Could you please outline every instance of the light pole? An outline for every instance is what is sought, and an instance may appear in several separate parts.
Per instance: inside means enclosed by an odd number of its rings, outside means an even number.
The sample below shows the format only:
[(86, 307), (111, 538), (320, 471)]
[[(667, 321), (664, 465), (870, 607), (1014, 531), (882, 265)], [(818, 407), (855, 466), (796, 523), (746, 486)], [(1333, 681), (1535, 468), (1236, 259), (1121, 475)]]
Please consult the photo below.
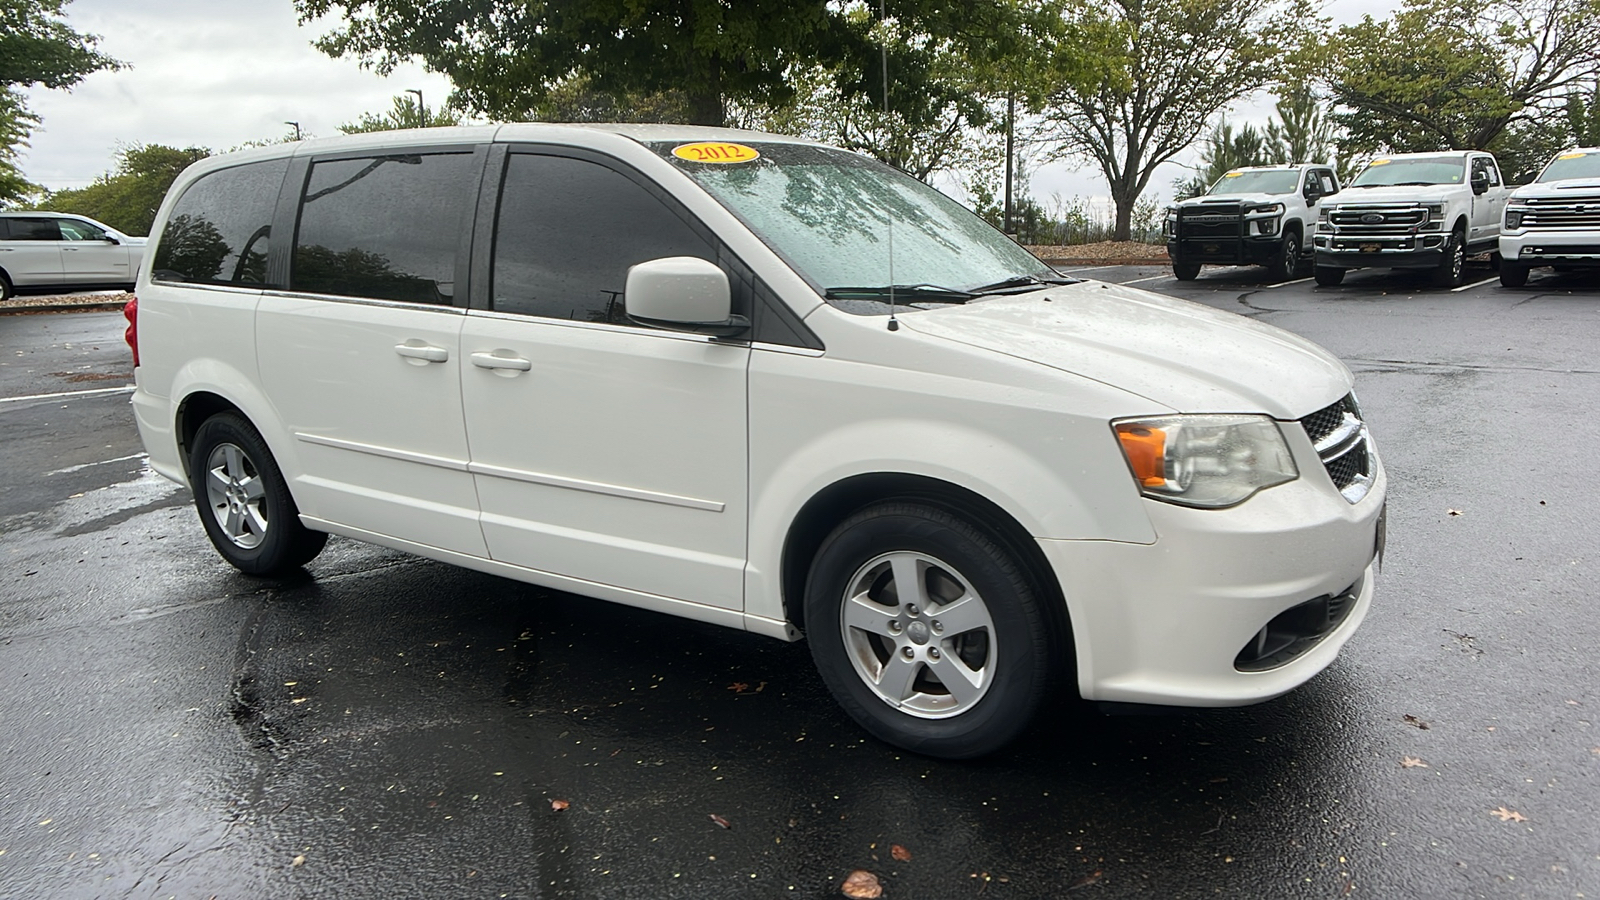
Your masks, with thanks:
[(300, 123), (296, 121), (285, 121), (284, 124), (290, 125), (294, 128), (295, 136), (295, 141), (299, 141), (302, 140), (302, 133)]
[(423, 94), (421, 90), (415, 89), (406, 89), (405, 93), (415, 94), (417, 99), (418, 117), (421, 127), (427, 127), (427, 114), (423, 99)]

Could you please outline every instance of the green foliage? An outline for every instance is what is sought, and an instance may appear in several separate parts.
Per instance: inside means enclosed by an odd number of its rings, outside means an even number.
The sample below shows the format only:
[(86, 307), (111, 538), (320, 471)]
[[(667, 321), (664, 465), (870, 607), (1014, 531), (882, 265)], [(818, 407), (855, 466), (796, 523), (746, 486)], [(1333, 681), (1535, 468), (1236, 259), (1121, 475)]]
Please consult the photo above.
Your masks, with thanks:
[(1557, 154), (1573, 145), (1572, 136), (1563, 128), (1552, 128), (1540, 123), (1516, 121), (1499, 134), (1489, 148), (1496, 157), (1507, 184), (1517, 185), (1531, 182), (1548, 162)]
[(527, 117), (536, 121), (559, 122), (660, 123), (681, 123), (689, 120), (689, 98), (681, 89), (650, 93), (631, 92), (622, 94), (604, 92), (595, 88), (590, 78), (579, 74), (552, 86), (541, 101), (530, 110)]
[(1574, 89), (1568, 94), (1564, 108), (1567, 124), (1575, 145), (1585, 147), (1600, 147), (1600, 83), (1596, 83), (1587, 92), (1581, 88)]
[(1065, 9), (1069, 37), (1061, 49), (1082, 76), (1051, 95), (1046, 114), (1059, 126), (1064, 154), (1092, 161), (1106, 178), (1117, 211), (1116, 240), (1128, 240), (1135, 205), (1157, 167), (1190, 146), (1210, 119), (1224, 108), (1272, 82), (1280, 56), (1311, 30), (1306, 12), (1268, 0), (1112, 0), (1103, 4), (1080, 4)]
[(1335, 154), (1338, 130), (1323, 101), (1302, 81), (1279, 88), (1276, 106), (1277, 121), (1268, 123), (1264, 137), (1270, 150), (1268, 162), (1289, 164), (1330, 162)]
[(1200, 155), (1200, 165), (1193, 177), (1174, 182), (1175, 200), (1183, 200), (1204, 194), (1229, 171), (1248, 166), (1258, 166), (1278, 162), (1270, 146), (1268, 136), (1272, 129), (1272, 122), (1264, 132), (1247, 123), (1236, 130), (1224, 119), (1220, 119), (1206, 137)]
[(382, 114), (364, 113), (358, 121), (337, 126), (340, 133), (353, 134), (430, 127), (448, 127), (462, 124), (462, 117), (448, 110), (429, 110), (418, 100), (408, 93), (393, 97), (392, 109)]
[(130, 235), (148, 234), (158, 208), (171, 184), (183, 170), (193, 163), (210, 155), (210, 150), (194, 147), (182, 149), (152, 144), (131, 146), (118, 152), (116, 170), (99, 177), (88, 187), (48, 193), (38, 207), (43, 209), (80, 214), (98, 220)]
[(1514, 121), (1549, 123), (1564, 92), (1600, 67), (1600, 0), (1406, 0), (1404, 7), (1384, 22), (1367, 19), (1341, 29), (1328, 59), (1333, 98), (1348, 111), (1335, 116), (1349, 134), (1345, 149), (1370, 153), (1489, 148)]
[(73, 32), (61, 18), (67, 0), (0, 0), (0, 206), (17, 203), (40, 190), (28, 182), (17, 167), (17, 158), (40, 119), (28, 109), (18, 88), (38, 85), (52, 89), (68, 89), (88, 74), (99, 70), (120, 68), (121, 63), (94, 50), (97, 37)]

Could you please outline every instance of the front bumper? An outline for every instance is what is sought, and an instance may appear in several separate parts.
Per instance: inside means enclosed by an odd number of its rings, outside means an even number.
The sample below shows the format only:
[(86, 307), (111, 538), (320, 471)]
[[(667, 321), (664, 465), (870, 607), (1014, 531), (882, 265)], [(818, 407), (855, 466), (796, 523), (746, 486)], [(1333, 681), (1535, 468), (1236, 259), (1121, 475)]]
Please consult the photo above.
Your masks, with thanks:
[(1224, 265), (1268, 265), (1277, 255), (1281, 254), (1283, 238), (1281, 234), (1238, 237), (1168, 239), (1167, 251), (1170, 258), (1188, 262)]
[[(1372, 602), (1386, 486), (1382, 465), (1375, 463), (1376, 478), (1369, 494), (1355, 505), (1342, 500), (1323, 469), (1306, 470), (1297, 481), (1266, 490), (1231, 510), (1198, 510), (1144, 500), (1159, 537), (1153, 545), (1102, 541), (1038, 541), (1064, 588), (1075, 633), (1079, 686), (1085, 700), (1198, 707), (1236, 706), (1267, 700), (1292, 690), (1328, 666), (1362, 621)], [(1336, 624), (1323, 634), (1262, 663), (1240, 663), (1241, 652), (1257, 645), (1268, 623), (1309, 602), (1345, 597)]]
[(1499, 250), (1503, 260), (1526, 266), (1600, 267), (1600, 231), (1591, 230), (1558, 232), (1534, 230), (1525, 230), (1516, 232), (1501, 232)]
[(1316, 266), (1350, 269), (1374, 267), (1405, 268), (1430, 268), (1438, 266), (1444, 257), (1448, 235), (1436, 233), (1420, 233), (1414, 236), (1372, 238), (1323, 233), (1319, 232), (1314, 238), (1314, 253)]

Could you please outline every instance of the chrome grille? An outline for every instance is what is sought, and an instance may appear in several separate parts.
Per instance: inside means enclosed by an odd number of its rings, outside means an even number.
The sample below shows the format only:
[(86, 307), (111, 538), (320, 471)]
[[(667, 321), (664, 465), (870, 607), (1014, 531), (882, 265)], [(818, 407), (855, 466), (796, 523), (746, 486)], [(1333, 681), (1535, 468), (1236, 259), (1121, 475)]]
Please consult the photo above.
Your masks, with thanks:
[(1600, 229), (1600, 195), (1554, 199), (1530, 199), (1519, 203), (1526, 205), (1522, 212), (1521, 227), (1528, 229), (1551, 230), (1589, 230)]
[(1334, 485), (1349, 503), (1357, 503), (1369, 493), (1373, 480), (1373, 464), (1368, 433), (1353, 395), (1348, 395), (1335, 403), (1300, 420)]
[(1427, 220), (1427, 210), (1418, 206), (1409, 205), (1405, 206), (1342, 206), (1330, 211), (1329, 220), (1335, 232), (1341, 236), (1355, 239), (1408, 237), (1416, 232)]

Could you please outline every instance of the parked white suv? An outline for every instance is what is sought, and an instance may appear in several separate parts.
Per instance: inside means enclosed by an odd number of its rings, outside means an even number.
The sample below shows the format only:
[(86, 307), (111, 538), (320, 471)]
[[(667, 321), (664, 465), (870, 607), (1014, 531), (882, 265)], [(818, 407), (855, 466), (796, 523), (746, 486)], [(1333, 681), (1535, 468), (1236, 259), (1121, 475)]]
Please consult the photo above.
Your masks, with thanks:
[(0, 300), (8, 299), (15, 293), (46, 293), (106, 289), (131, 290), (142, 259), (146, 238), (132, 237), (87, 217), (49, 212), (0, 212)]
[(1177, 280), (1195, 280), (1203, 265), (1260, 265), (1267, 266), (1273, 278), (1286, 281), (1311, 261), (1310, 249), (1318, 218), (1316, 207), (1321, 199), (1339, 193), (1338, 179), (1331, 166), (1302, 164), (1296, 165), (1240, 168), (1227, 173), (1203, 195), (1182, 201), (1168, 209), (1165, 228), (1167, 249)]
[(334, 533), (533, 583), (794, 641), (806, 634), (823, 677), (844, 707), (874, 735), (919, 752), (955, 758), (985, 753), (1021, 733), (1061, 675), (1092, 701), (1199, 706), (1241, 705), (1285, 693), (1329, 665), (1371, 605), (1387, 484), (1342, 363), (1307, 340), (1241, 317), (1135, 289), (1062, 278), (950, 198), (855, 153), (779, 136), (686, 127), (518, 125), (356, 135), (208, 158), (179, 176), (157, 216), (158, 245), (140, 277), (133, 327), (137, 423), (155, 470), (192, 488), (204, 527), (220, 554), (246, 573), (278, 574), (309, 561)]
[(1394, 155), (1373, 160), (1348, 184), (1340, 200), (1322, 205), (1315, 249), (1317, 283), (1327, 286), (1340, 284), (1347, 269), (1381, 267), (1431, 270), (1435, 286), (1450, 287), (1461, 285), (1466, 256), (1497, 250), (1500, 221), (1508, 193), (1493, 155), (1480, 151), (1451, 151)]
[(1552, 266), (1559, 270), (1600, 267), (1600, 148), (1578, 148), (1556, 155), (1533, 183), (1514, 190), (1507, 204), (1499, 240), (1501, 285), (1520, 288), (1526, 284), (1531, 267)]

